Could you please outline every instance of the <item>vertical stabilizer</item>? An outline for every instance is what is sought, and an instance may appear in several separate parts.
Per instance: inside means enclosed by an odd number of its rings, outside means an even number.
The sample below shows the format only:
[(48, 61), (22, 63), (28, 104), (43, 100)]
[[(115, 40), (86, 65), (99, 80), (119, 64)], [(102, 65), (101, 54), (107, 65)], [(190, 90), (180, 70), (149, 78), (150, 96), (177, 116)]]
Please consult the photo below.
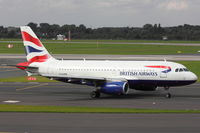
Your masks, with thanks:
[(26, 55), (27, 60), (29, 63), (38, 62), (44, 62), (48, 60), (52, 57), (46, 49), (38, 38), (29, 26), (22, 26), (20, 27), (23, 41), (27, 56)]

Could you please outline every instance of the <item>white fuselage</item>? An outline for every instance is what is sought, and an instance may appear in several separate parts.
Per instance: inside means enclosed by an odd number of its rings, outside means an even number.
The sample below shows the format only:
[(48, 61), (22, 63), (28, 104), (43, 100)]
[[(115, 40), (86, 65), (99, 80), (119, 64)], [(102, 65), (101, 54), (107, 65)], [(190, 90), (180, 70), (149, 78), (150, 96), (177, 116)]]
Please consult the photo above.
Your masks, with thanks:
[[(174, 81), (174, 83), (179, 81), (184, 82), (190, 82), (195, 81), (197, 80), (197, 76), (193, 73), (189, 71), (185, 71), (186, 67), (180, 64), (172, 62), (164, 61), (105, 61), (83, 60), (57, 60), (53, 59), (43, 63), (34, 63), (30, 66), (38, 66), (39, 64), (39, 74), (46, 77), (60, 77), (64, 78), (64, 77), (68, 78), (72, 77), (77, 78), (92, 78), (96, 79), (100, 78), (111, 79), (123, 79), (129, 81), (135, 80), (140, 81), (140, 80), (145, 81)], [(170, 67), (170, 69), (171, 70), (167, 72), (162, 72), (168, 69), (169, 69), (169, 68), (162, 68), (162, 66)], [(181, 69), (184, 71), (174, 71), (177, 69)], [(156, 66), (154, 67), (147, 67), (149, 66)], [(158, 67), (161, 66), (160, 68)]]

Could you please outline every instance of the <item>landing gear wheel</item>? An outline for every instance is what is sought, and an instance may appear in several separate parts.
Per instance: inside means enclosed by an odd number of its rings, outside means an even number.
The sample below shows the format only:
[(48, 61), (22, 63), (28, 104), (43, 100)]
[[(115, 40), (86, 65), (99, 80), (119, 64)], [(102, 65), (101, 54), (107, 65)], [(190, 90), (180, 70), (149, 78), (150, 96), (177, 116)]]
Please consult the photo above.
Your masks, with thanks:
[(167, 93), (166, 96), (166, 98), (171, 98), (171, 94), (169, 93)]
[(100, 96), (100, 92), (98, 91), (93, 91), (90, 93), (90, 97), (93, 98), (99, 98)]

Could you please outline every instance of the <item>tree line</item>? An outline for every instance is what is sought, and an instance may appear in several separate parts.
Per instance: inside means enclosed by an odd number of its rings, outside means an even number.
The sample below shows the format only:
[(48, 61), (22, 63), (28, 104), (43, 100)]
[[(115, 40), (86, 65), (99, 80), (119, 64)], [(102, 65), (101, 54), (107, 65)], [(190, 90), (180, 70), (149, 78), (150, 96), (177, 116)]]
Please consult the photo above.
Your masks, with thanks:
[[(70, 25), (66, 24), (61, 26), (57, 24), (40, 23), (40, 24), (35, 23), (31, 22), (32, 23), (26, 24), (32, 28), (39, 38), (46, 39), (50, 39), (55, 38), (59, 34), (65, 35), (67, 37), (69, 33), (70, 30), (71, 34), (71, 38), (74, 39), (116, 39), (120, 40), (124, 39), (131, 40), (162, 40), (164, 36), (165, 37), (166, 37), (170, 40), (200, 40), (200, 26), (198, 25), (190, 25), (186, 24), (172, 27), (163, 27), (159, 24), (146, 24), (142, 27), (111, 27), (93, 28), (89, 28), (82, 24), (78, 26), (74, 25), (75, 24)], [(21, 38), (21, 36), (19, 28), (12, 27), (8, 27), (0, 26), (0, 38)]]

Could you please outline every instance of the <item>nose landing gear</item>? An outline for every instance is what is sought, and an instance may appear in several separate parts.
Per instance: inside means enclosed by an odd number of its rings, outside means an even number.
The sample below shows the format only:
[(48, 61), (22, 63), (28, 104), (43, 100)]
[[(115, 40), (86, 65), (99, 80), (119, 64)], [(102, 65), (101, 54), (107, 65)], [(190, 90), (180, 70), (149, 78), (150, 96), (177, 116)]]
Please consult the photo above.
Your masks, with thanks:
[(167, 98), (171, 98), (171, 93), (169, 91), (170, 86), (169, 88), (169, 86), (165, 86), (164, 88), (166, 92), (167, 90), (167, 94), (164, 96)]
[(171, 98), (171, 94), (169, 93), (168, 93), (164, 96), (167, 98)]

